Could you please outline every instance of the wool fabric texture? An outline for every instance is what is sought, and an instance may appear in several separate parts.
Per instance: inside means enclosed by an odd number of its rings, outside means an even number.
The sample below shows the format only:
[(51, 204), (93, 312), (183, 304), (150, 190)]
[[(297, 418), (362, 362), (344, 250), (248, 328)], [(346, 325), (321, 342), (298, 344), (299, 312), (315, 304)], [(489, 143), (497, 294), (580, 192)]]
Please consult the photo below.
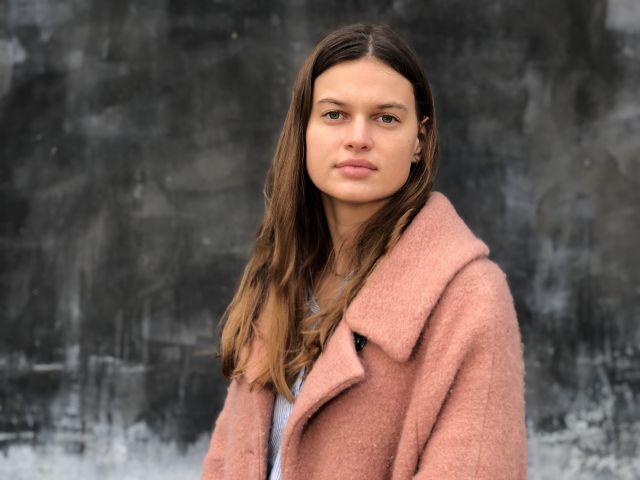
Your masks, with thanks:
[[(308, 375), (291, 411), (280, 445), (282, 480), (387, 479), (434, 479), (521, 480), (527, 477), (527, 439), (525, 422), (523, 345), (506, 274), (490, 259), (488, 246), (474, 235), (442, 192), (431, 192), (429, 199), (402, 235), (395, 247), (385, 254), (350, 305)], [(248, 386), (258, 375), (265, 348), (258, 335), (250, 347), (245, 373), (230, 383), (223, 408), (218, 416), (203, 464), (202, 480), (266, 479), (269, 434), (275, 394), (268, 389)], [(265, 331), (273, 319), (263, 312), (257, 320), (258, 331)], [(354, 332), (367, 338), (366, 346), (358, 353), (354, 344)]]

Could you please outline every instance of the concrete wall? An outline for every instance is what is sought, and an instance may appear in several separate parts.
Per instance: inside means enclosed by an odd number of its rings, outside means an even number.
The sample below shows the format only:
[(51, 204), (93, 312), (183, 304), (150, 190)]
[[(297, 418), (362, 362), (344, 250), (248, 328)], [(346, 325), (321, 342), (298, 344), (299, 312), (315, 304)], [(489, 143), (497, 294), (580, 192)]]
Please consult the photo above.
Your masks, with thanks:
[(531, 479), (628, 479), (640, 477), (640, 261), (634, 252), (640, 237), (640, 4), (635, 0), (526, 0), (330, 1), (248, 2), (244, 1), (0, 0), (0, 449), (0, 477), (20, 480), (43, 474), (52, 479), (197, 478), (212, 424), (227, 388), (210, 353), (216, 321), (229, 300), (246, 259), (262, 209), (262, 183), (288, 103), (292, 79), (303, 57), (324, 32), (352, 21), (388, 22), (407, 38), (419, 54), (434, 87), (440, 116), (442, 151), (438, 188), (449, 196), (467, 222), (491, 247), (493, 257), (508, 274), (518, 309), (527, 363), (527, 412)]

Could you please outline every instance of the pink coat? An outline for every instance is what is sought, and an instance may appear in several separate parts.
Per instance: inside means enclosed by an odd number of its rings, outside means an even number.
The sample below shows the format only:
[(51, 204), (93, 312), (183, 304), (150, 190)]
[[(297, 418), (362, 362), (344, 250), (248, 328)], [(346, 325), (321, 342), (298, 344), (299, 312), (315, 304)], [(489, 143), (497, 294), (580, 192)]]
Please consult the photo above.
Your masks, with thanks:
[[(347, 311), (306, 380), (292, 410), (281, 443), (282, 478), (286, 480), (387, 479), (446, 479), (521, 480), (527, 476), (527, 440), (525, 422), (523, 353), (518, 322), (504, 271), (488, 258), (489, 248), (471, 232), (444, 195), (435, 191), (402, 236), (398, 244), (382, 259)], [(262, 347), (258, 341), (253, 344), (246, 374), (230, 383), (224, 407), (217, 419), (203, 467), (202, 479), (266, 479), (269, 432), (274, 394), (259, 387), (250, 392), (248, 384), (255, 376)], [(354, 331), (368, 338), (365, 347), (357, 353), (354, 343)], [(271, 320), (262, 314), (258, 321), (261, 329)]]

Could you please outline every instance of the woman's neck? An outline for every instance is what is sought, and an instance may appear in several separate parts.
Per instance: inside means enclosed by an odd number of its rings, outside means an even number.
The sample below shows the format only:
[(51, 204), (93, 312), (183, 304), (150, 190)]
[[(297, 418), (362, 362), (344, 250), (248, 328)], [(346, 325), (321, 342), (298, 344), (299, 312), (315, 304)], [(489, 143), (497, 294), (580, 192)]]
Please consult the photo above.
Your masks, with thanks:
[(356, 236), (360, 227), (366, 222), (384, 205), (385, 201), (360, 204), (343, 202), (322, 194), (322, 200), (326, 219), (332, 241), (334, 255), (333, 260), (327, 265), (314, 282), (314, 287), (317, 303), (322, 307), (326, 306), (339, 292), (344, 283), (346, 278), (351, 272), (353, 268), (353, 251), (355, 247)]
[(327, 196), (323, 194), (322, 199), (325, 215), (332, 241), (332, 245), (334, 253), (334, 260), (333, 265), (328, 266), (332, 271), (331, 273), (339, 277), (344, 277), (348, 274), (352, 267), (353, 253), (355, 237), (360, 227), (374, 215), (385, 202), (358, 204), (343, 202)]

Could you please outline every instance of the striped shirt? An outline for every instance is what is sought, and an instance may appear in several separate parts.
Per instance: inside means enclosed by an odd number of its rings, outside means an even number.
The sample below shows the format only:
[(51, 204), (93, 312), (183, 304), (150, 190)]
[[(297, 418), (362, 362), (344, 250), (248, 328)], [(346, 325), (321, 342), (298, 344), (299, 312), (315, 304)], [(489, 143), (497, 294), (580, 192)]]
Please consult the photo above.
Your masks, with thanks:
[[(268, 458), (269, 464), (269, 480), (281, 480), (280, 452), (280, 447), (282, 435), (293, 406), (282, 394), (278, 393), (274, 403), (269, 444), (269, 454)], [(304, 371), (303, 368), (299, 373), (292, 387), (293, 396), (297, 397), (302, 387)], [(317, 313), (320, 308), (312, 292), (310, 292), (310, 298), (308, 302), (309, 309), (311, 313)]]

